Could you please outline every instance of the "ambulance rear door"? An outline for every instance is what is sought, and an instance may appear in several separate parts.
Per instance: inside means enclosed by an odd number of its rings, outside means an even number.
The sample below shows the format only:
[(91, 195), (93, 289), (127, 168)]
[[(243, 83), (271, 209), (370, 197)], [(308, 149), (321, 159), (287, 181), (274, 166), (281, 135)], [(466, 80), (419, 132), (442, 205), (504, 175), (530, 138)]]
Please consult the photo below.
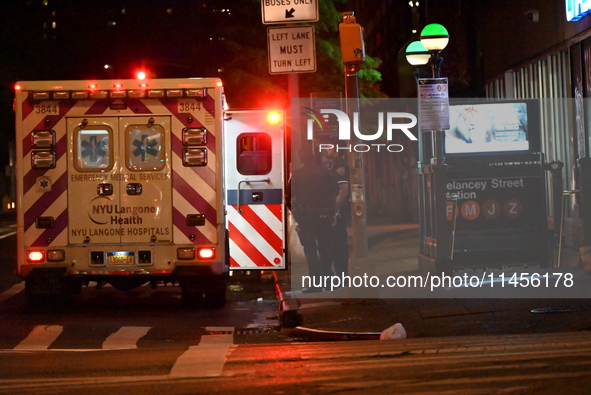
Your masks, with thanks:
[(253, 111), (227, 111), (224, 120), (225, 148), (225, 179), (227, 215), (227, 226), (229, 233), (230, 269), (235, 270), (272, 269), (284, 269), (286, 264), (285, 254), (284, 166), (284, 115), (282, 111), (251, 110)]
[(69, 244), (127, 244), (172, 242), (171, 181), (170, 156), (170, 117), (137, 117), (68, 118), (68, 135), (70, 139), (69, 185), (68, 202), (70, 223)]

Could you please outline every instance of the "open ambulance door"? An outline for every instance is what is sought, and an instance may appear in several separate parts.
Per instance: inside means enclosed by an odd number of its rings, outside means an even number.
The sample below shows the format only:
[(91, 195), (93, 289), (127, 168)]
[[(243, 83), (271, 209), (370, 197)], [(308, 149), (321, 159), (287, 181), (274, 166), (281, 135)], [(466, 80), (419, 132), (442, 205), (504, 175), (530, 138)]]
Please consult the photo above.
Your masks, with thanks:
[(225, 154), (225, 176), (227, 220), (227, 227), (229, 234), (230, 270), (281, 269), (286, 268), (285, 239), (284, 179), (284, 115), (283, 111), (249, 110), (247, 111), (227, 111), (224, 118)]

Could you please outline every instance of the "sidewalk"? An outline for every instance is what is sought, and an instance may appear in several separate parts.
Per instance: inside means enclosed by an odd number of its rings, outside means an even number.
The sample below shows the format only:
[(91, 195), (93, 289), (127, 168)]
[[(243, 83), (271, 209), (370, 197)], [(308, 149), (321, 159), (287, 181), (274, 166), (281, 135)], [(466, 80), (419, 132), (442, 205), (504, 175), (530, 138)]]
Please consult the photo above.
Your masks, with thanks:
[[(293, 327), (292, 336), (315, 340), (329, 340), (379, 338), (381, 332), (396, 323), (402, 323), (409, 337), (426, 337), (496, 334), (539, 333), (591, 330), (591, 305), (588, 299), (528, 299), (444, 298), (440, 299), (372, 298), (347, 298), (346, 292), (336, 292), (316, 298), (311, 298), (300, 291), (291, 291), (291, 280), (307, 273), (303, 256), (298, 249), (298, 240), (292, 240), (291, 269), (276, 273), (277, 287), (281, 308), (283, 327)], [(369, 256), (376, 274), (418, 275), (418, 225), (369, 227)]]

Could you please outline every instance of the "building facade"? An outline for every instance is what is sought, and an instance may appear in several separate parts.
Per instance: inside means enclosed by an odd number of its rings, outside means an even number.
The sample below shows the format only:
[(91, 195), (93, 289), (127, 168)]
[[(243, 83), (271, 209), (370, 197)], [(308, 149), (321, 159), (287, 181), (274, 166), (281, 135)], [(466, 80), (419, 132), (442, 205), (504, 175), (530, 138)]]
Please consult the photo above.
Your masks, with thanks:
[[(483, 45), (483, 62), (485, 66), (486, 96), (490, 98), (511, 99), (540, 99), (541, 121), (540, 129), (541, 147), (547, 163), (556, 163), (563, 167), (562, 176), (562, 190), (571, 192), (560, 196), (548, 188), (549, 217), (559, 220), (564, 209), (565, 236), (563, 241), (574, 248), (591, 243), (589, 212), (591, 208), (588, 174), (589, 170), (591, 126), (591, 44), (591, 16), (586, 16), (585, 7), (589, 7), (589, 2), (569, 0), (545, 0), (536, 2), (514, 1), (510, 4), (520, 19), (510, 18), (506, 10), (499, 14), (497, 7), (486, 7), (483, 12), (487, 17), (482, 29)], [(499, 29), (499, 20), (503, 20), (503, 28)]]

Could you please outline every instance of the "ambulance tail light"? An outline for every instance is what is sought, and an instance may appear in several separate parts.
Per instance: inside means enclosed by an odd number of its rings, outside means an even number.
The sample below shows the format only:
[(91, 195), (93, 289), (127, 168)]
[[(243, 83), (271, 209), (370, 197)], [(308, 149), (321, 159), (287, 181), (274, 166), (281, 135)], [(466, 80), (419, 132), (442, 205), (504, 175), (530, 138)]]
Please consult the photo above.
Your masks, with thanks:
[(202, 248), (198, 248), (197, 253), (198, 258), (202, 260), (213, 260), (215, 257), (215, 248), (211, 247), (200, 247)]
[(42, 250), (28, 250), (26, 253), (26, 258), (28, 262), (33, 263), (39, 263), (44, 261), (45, 259), (45, 252)]
[(183, 166), (203, 166), (207, 165), (207, 148), (187, 148), (183, 150)]
[(190, 260), (195, 259), (196, 254), (195, 248), (190, 247), (192, 248), (178, 248), (177, 251), (177, 259), (182, 260)]
[(47, 253), (47, 261), (50, 262), (61, 262), (65, 260), (65, 251), (63, 250), (48, 250)]
[(47, 168), (56, 168), (56, 156), (54, 152), (48, 151), (33, 151), (31, 154), (31, 164), (32, 168), (36, 169)]

